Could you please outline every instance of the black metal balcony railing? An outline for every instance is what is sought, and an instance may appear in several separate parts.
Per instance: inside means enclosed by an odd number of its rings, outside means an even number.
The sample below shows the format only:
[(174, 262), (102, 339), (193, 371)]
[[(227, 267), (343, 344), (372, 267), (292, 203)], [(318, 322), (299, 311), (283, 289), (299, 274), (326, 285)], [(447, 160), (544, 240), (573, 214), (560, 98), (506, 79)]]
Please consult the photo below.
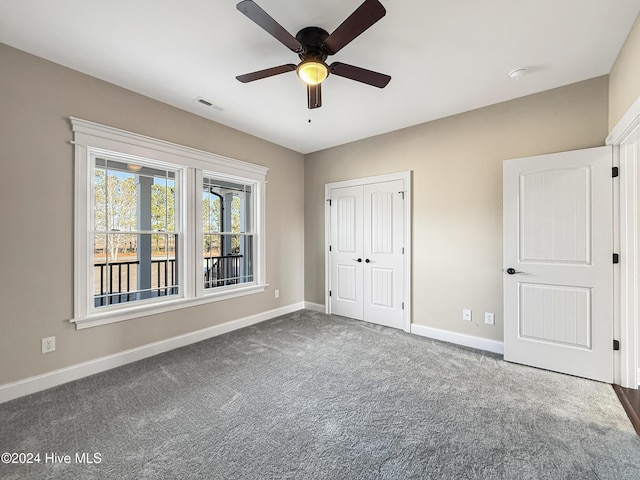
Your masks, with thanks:
[[(151, 290), (138, 291), (137, 277), (139, 261), (132, 261), (116, 262), (108, 264), (94, 264), (94, 303), (95, 307), (127, 302), (139, 299), (141, 295), (156, 297), (176, 294), (178, 290), (176, 283), (176, 265), (175, 259), (151, 260)], [(204, 258), (204, 282), (205, 288), (210, 288), (239, 283), (240, 273), (240, 261), (243, 255), (227, 255), (229, 256), (209, 257)]]
[(240, 261), (243, 255), (229, 255), (217, 257), (206, 257), (204, 267), (204, 283), (205, 289), (210, 288), (239, 283), (240, 275)]
[(101, 306), (132, 301), (138, 299), (140, 294), (152, 297), (177, 294), (175, 259), (151, 260), (151, 290), (139, 291), (137, 285), (137, 278), (138, 270), (135, 266), (139, 265), (140, 261), (132, 261), (116, 262), (108, 264), (94, 264), (94, 268), (99, 270), (94, 278), (97, 282), (94, 294), (94, 306)]

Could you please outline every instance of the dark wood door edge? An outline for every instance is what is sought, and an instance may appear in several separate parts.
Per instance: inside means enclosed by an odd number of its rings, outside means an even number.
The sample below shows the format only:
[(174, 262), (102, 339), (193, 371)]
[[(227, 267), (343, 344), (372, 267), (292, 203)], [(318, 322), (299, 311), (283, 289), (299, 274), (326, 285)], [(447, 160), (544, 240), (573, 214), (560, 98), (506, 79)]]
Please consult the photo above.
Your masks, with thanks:
[(617, 395), (637, 434), (640, 435), (640, 403), (638, 400), (640, 397), (640, 392), (636, 390), (624, 388), (614, 383), (613, 388)]

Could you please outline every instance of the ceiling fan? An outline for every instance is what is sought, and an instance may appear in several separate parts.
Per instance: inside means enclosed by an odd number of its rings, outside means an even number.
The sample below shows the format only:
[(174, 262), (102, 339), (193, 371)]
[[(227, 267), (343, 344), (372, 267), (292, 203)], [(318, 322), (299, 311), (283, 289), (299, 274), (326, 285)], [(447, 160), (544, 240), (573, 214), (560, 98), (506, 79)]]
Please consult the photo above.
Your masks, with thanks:
[(328, 66), (325, 62), (327, 57), (336, 53), (378, 21), (386, 14), (386, 10), (378, 0), (366, 0), (331, 34), (319, 27), (312, 26), (301, 29), (294, 37), (252, 0), (244, 0), (237, 4), (238, 10), (300, 57), (301, 62), (297, 65), (286, 64), (242, 75), (235, 77), (241, 82), (245, 83), (296, 70), (298, 77), (307, 85), (308, 109), (321, 108), (321, 83), (331, 74), (343, 77), (383, 89), (391, 80), (390, 76), (337, 61)]

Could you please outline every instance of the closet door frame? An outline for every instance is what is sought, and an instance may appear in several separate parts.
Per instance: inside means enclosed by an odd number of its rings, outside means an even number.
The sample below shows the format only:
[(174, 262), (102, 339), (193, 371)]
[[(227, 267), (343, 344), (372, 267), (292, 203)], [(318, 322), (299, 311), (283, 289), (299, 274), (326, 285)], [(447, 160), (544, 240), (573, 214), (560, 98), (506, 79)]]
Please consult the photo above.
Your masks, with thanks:
[(331, 243), (331, 224), (330, 195), (332, 189), (346, 187), (359, 186), (396, 180), (401, 180), (403, 185), (402, 192), (404, 196), (403, 232), (404, 242), (403, 269), (403, 318), (404, 322), (403, 327), (404, 332), (410, 332), (412, 307), (411, 298), (412, 286), (411, 281), (412, 277), (411, 270), (412, 246), (411, 248), (412, 214), (412, 171), (405, 171), (396, 173), (335, 182), (325, 184), (325, 313), (331, 314), (331, 305), (329, 293), (331, 288), (331, 267), (329, 250)]

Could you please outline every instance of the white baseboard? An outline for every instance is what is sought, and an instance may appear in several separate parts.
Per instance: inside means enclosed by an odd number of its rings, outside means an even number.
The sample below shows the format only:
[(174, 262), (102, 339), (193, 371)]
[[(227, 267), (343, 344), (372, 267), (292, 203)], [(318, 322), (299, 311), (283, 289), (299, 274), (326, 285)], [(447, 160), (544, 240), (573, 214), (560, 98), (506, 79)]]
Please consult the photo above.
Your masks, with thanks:
[(637, 375), (638, 382), (638, 386), (635, 388), (640, 389), (640, 368), (638, 368)]
[(325, 305), (309, 302), (304, 301), (304, 308), (310, 310), (323, 313), (325, 312)]
[(464, 334), (434, 328), (411, 323), (411, 333), (422, 336), (464, 346), (478, 349), (504, 355), (504, 346), (503, 342), (496, 341)]
[(86, 362), (3, 385), (0, 385), (0, 403), (4, 402), (66, 383), (159, 354), (265, 321), (270, 319), (306, 308), (305, 301), (271, 310), (185, 334)]

